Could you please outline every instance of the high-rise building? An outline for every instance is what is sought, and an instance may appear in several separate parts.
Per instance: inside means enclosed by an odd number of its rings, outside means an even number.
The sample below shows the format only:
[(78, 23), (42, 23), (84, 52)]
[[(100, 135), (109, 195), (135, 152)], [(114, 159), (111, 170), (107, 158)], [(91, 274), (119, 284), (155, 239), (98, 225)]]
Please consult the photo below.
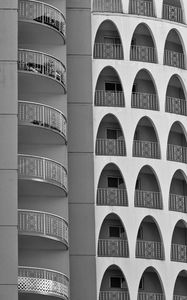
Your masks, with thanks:
[(187, 102), (187, 2), (182, 0), (0, 0), (0, 192), (0, 300), (154, 300), (187, 300)]

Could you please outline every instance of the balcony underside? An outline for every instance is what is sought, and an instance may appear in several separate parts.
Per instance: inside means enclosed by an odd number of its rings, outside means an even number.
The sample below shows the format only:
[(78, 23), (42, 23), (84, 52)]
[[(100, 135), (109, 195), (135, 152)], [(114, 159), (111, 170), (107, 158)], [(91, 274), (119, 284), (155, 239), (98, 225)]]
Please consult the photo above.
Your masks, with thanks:
[(51, 250), (67, 250), (68, 248), (67, 244), (64, 240), (64, 243), (54, 238), (54, 239), (50, 237), (38, 236), (27, 235), (19, 234), (18, 244), (20, 249), (41, 249), (46, 250), (44, 249)]
[(67, 300), (69, 298), (63, 297), (63, 298), (55, 296), (43, 295), (32, 293), (23, 293), (19, 292), (19, 300), (46, 300), (44, 299), (51, 300), (59, 299), (63, 300)]

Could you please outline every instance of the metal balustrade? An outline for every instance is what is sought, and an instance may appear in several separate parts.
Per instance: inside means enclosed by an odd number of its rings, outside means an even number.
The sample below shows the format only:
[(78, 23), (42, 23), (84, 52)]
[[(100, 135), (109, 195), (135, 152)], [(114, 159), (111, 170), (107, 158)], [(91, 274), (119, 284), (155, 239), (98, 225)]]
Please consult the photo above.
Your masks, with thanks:
[(161, 243), (162, 242), (151, 241), (137, 240), (136, 247), (136, 257), (139, 258), (152, 259), (163, 260), (164, 258), (163, 247)]
[(138, 207), (144, 207), (154, 209), (161, 209), (163, 208), (162, 201), (162, 197), (160, 192), (150, 191), (139, 190), (135, 190), (135, 206)]
[(121, 0), (94, 0), (93, 3), (93, 11), (100, 12), (105, 12), (118, 13), (123, 13)]
[(94, 58), (97, 59), (119, 59), (117, 60), (123, 59), (123, 51), (122, 46), (121, 44), (103, 43), (95, 43), (94, 48)]
[(181, 8), (180, 7), (176, 7), (171, 5), (163, 4), (163, 19), (165, 19), (176, 22), (183, 23), (183, 13)]
[(134, 140), (133, 143), (133, 156), (136, 157), (142, 157), (158, 159), (160, 158), (160, 153), (159, 146), (158, 142), (144, 141), (138, 140)]
[(38, 236), (55, 239), (64, 243), (68, 246), (68, 225), (66, 221), (62, 218), (59, 216), (49, 213), (38, 211), (18, 209), (18, 230), (20, 235), (25, 235)]
[(120, 156), (125, 156), (126, 154), (125, 143), (124, 139), (97, 139), (96, 142), (96, 155), (103, 155)]
[(145, 93), (141, 92), (133, 92), (131, 96), (131, 106), (134, 108), (146, 109), (151, 110), (159, 110), (158, 103), (158, 99), (156, 94)]
[(95, 105), (98, 106), (118, 107), (124, 107), (125, 105), (124, 94), (123, 92), (113, 91), (96, 90), (95, 93)]
[(187, 295), (173, 295), (173, 300), (187, 300)]
[(170, 192), (169, 199), (169, 209), (172, 211), (174, 211), (186, 213), (187, 211), (187, 196), (181, 195), (171, 194)]
[(21, 20), (25, 20), (39, 23), (47, 25), (55, 29), (65, 37), (65, 24), (66, 24), (64, 16), (61, 11), (54, 7), (48, 4), (42, 3), (44, 2), (29, 0), (19, 0), (18, 5), (18, 15), (19, 21)]
[(156, 51), (154, 47), (143, 46), (137, 45), (132, 45), (131, 47), (130, 56), (130, 60), (139, 61), (154, 63), (156, 63)]
[(167, 159), (171, 161), (174, 161), (183, 163), (187, 163), (187, 147), (185, 147), (178, 145), (168, 144), (167, 149)]
[(171, 260), (173, 261), (182, 262), (186, 263), (187, 261), (187, 247), (186, 245), (176, 244), (172, 244), (171, 247)]
[(142, 15), (147, 16), (154, 17), (154, 12), (153, 5), (152, 1), (138, 0), (130, 0), (130, 6), (129, 13), (131, 14)]
[(98, 244), (98, 256), (109, 257), (129, 257), (128, 244), (127, 240), (113, 239), (99, 239)]
[(138, 292), (138, 300), (165, 300), (165, 298), (164, 294), (160, 293), (150, 292)]
[(166, 96), (166, 112), (167, 112), (183, 115), (187, 116), (187, 107), (186, 100), (184, 99), (175, 98), (175, 97)]
[(55, 185), (67, 191), (67, 172), (65, 168), (59, 163), (50, 159), (37, 156), (21, 154), (19, 154), (18, 157), (18, 173), (19, 179), (35, 180), (39, 180), (47, 183)]
[(126, 189), (110, 188), (98, 188), (97, 191), (97, 205), (117, 206), (128, 206), (128, 202), (127, 193)]
[(185, 68), (184, 55), (183, 53), (178, 52), (170, 50), (166, 50), (165, 48), (164, 53), (164, 64), (170, 66), (179, 68), (183, 69)]
[(34, 125), (54, 130), (59, 133), (63, 135), (66, 139), (67, 133), (67, 122), (65, 117), (62, 113), (62, 112), (50, 106), (32, 102), (20, 101), (18, 103), (18, 117), (19, 125)]
[(18, 71), (32, 72), (33, 74), (44, 75), (50, 78), (54, 79), (58, 82), (62, 84), (65, 89), (65, 82), (66, 81), (65, 76), (66, 69), (62, 62), (52, 56), (49, 55), (41, 52), (25, 49), (19, 49), (18, 52)]
[(52, 296), (60, 298), (65, 300), (69, 299), (69, 280), (67, 276), (59, 272), (58, 272), (51, 270), (40, 268), (22, 266), (18, 266), (18, 292), (21, 293), (26, 293), (41, 294), (47, 296)]
[(112, 300), (110, 299), (115, 300), (130, 300), (130, 297), (128, 291), (100, 291), (99, 296), (99, 300)]

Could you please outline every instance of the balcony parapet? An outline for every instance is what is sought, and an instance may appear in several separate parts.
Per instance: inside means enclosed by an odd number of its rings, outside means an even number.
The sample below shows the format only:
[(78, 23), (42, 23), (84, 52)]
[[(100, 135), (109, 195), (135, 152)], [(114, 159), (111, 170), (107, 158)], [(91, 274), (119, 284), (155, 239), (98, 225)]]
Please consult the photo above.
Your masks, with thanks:
[(97, 139), (96, 142), (96, 155), (103, 155), (120, 156), (125, 156), (126, 154), (125, 143), (124, 139)]
[(161, 242), (151, 241), (137, 240), (136, 247), (136, 257), (139, 258), (152, 259), (163, 260), (164, 258), (163, 248)]
[(128, 244), (127, 240), (117, 239), (99, 239), (98, 244), (98, 256), (105, 257), (129, 257)]
[(174, 295), (173, 298), (173, 300), (187, 300), (187, 295)]
[(185, 147), (178, 145), (168, 144), (167, 151), (167, 159), (171, 161), (179, 162), (183, 163), (187, 163), (187, 147)]
[(138, 207), (144, 207), (154, 209), (162, 209), (162, 197), (160, 192), (151, 191), (137, 190), (135, 192), (135, 206)]
[(130, 60), (136, 61), (140, 61), (152, 63), (156, 63), (156, 52), (154, 47), (143, 46), (139, 45), (132, 45), (131, 47), (130, 56)]
[(172, 244), (171, 247), (171, 260), (174, 261), (187, 263), (187, 247), (186, 245), (176, 244)]
[(122, 92), (109, 91), (101, 90), (96, 90), (95, 93), (95, 105), (98, 106), (118, 107), (123, 107), (125, 106), (124, 93)]
[(128, 291), (100, 291), (99, 296), (99, 300), (109, 300), (113, 299), (126, 300), (130, 300), (130, 297)]
[(142, 15), (152, 17), (154, 17), (154, 13), (153, 4), (151, 1), (139, 0), (130, 0), (130, 9), (129, 13), (131, 14)]
[(131, 98), (132, 107), (135, 108), (143, 109), (154, 110), (159, 110), (158, 105), (158, 99), (156, 94), (145, 93), (141, 92), (133, 92)]
[(160, 153), (159, 146), (158, 142), (145, 141), (139, 140), (134, 140), (133, 143), (133, 156), (136, 157), (143, 157), (147, 158), (160, 159)]
[(181, 115), (187, 116), (187, 106), (186, 101), (187, 100), (178, 98), (167, 96), (166, 97), (166, 112), (168, 112)]
[(97, 59), (113, 59), (122, 60), (123, 58), (123, 51), (122, 46), (121, 44), (103, 43), (95, 43), (94, 48), (94, 58)]
[(158, 300), (165, 300), (165, 298), (164, 294), (160, 293), (156, 293), (152, 292), (154, 293), (148, 292), (138, 292), (138, 300), (153, 300), (151, 299)]
[(31, 267), (22, 266), (18, 266), (18, 292), (21, 293), (28, 293), (39, 294), (56, 297), (65, 300), (69, 299), (69, 280), (67, 276), (62, 273), (47, 269)]
[(96, 12), (103, 12), (118, 13), (123, 13), (121, 0), (94, 0), (93, 3), (93, 11)]
[(48, 129), (54, 130), (56, 132), (60, 133), (64, 138), (66, 141), (67, 135), (67, 121), (65, 117), (62, 113), (62, 112), (50, 106), (41, 104), (39, 103), (23, 101), (19, 101), (18, 104), (18, 117), (19, 125), (30, 125), (42, 127)]
[(43, 237), (53, 239), (61, 242), (68, 246), (68, 225), (66, 221), (61, 217), (53, 214), (40, 211), (27, 210), (19, 209), (18, 212), (18, 227), (19, 235), (26, 235)]
[(53, 6), (39, 1), (31, 0), (19, 0), (18, 15), (19, 21), (25, 21), (36, 22), (45, 25), (49, 26), (56, 30), (62, 35), (63, 39), (65, 39), (65, 34), (66, 28), (65, 30), (66, 25), (65, 18), (61, 11), (56, 8)]
[(19, 154), (18, 157), (18, 175), (19, 179), (34, 180), (43, 182), (55, 185), (61, 188), (65, 191), (67, 192), (67, 172), (65, 168), (59, 163), (55, 161), (50, 159), (37, 156), (21, 154)]
[(170, 201), (169, 209), (172, 211), (175, 211), (185, 213), (187, 212), (187, 196), (182, 195), (172, 194), (170, 193), (169, 197)]
[(163, 19), (165, 19), (176, 22), (181, 23), (183, 23), (183, 16), (182, 9), (180, 7), (176, 7), (171, 5), (163, 4)]
[(98, 188), (97, 191), (97, 205), (114, 206), (128, 206), (128, 202), (127, 193), (126, 189), (108, 188)]
[(184, 56), (184, 54), (182, 53), (170, 50), (164, 50), (164, 64), (170, 66), (178, 68), (185, 69)]

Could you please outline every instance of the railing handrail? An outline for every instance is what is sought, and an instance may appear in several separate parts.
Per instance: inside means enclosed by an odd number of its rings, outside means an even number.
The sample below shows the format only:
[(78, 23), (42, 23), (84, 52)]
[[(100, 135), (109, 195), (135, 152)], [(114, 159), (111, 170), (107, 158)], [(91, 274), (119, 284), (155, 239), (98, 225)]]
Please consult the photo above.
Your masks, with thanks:
[(140, 48), (153, 49), (155, 50), (156, 49), (153, 45), (153, 47), (144, 45), (131, 45), (131, 48)]
[(60, 275), (66, 278), (67, 280), (68, 281), (69, 281), (69, 277), (63, 273), (55, 270), (44, 268), (33, 267), (27, 266), (18, 266), (18, 271), (20, 271), (20, 269), (24, 269), (27, 270), (25, 269), (35, 270), (39, 270), (47, 272), (55, 273)]
[(143, 240), (139, 240), (138, 238), (137, 243), (137, 244), (141, 244), (152, 243), (153, 244), (162, 246), (162, 242), (161, 241), (157, 241)]
[(122, 242), (124, 242), (122, 243), (128, 244), (128, 242), (127, 238), (119, 238), (119, 237), (115, 239), (113, 238), (100, 238), (97, 240), (102, 241), (109, 241), (110, 242), (114, 241), (117, 242), (115, 241), (119, 242), (117, 241)]
[(164, 52), (166, 52), (170, 53), (184, 56), (184, 53), (182, 52), (175, 51), (168, 49), (164, 49)]
[(186, 247), (187, 249), (187, 245), (183, 244), (175, 243), (170, 244), (173, 246), (179, 246)]
[(132, 95), (144, 95), (153, 96), (157, 97), (157, 94), (155, 93), (139, 92), (132, 92)]
[(149, 143), (155, 145), (159, 145), (159, 144), (156, 140), (156, 142), (151, 141), (139, 140), (133, 140), (133, 143)]
[(95, 90), (95, 92), (99, 92), (110, 93), (119, 94), (117, 93), (121, 94), (125, 94), (124, 93), (123, 91), (119, 91), (107, 90)]
[(167, 96), (166, 94), (166, 99), (168, 99), (180, 101), (186, 103), (187, 103), (186, 100), (186, 99), (175, 97), (171, 96)]
[(176, 8), (182, 11), (182, 8), (177, 6), (172, 5), (163, 3), (163, 6), (168, 7), (174, 8), (175, 9)]
[(163, 300), (165, 299), (165, 297), (164, 293), (150, 292), (143, 292), (139, 291), (138, 294), (142, 295), (146, 295), (144, 296), (149, 295), (153, 295), (153, 294), (160, 297), (160, 296), (163, 297)]
[(97, 138), (97, 140), (102, 141), (100, 140), (107, 141), (105, 140), (110, 141), (124, 141), (126, 140), (122, 137), (115, 139), (101, 138)]
[(176, 147), (180, 147), (182, 149), (187, 149), (187, 146), (178, 145), (176, 144), (172, 144), (168, 143), (168, 146), (171, 147), (175, 148)]
[(122, 44), (120, 43), (109, 43), (105, 42), (101, 43), (99, 42), (98, 44), (96, 41), (94, 45), (103, 45), (116, 46), (121, 46), (122, 48)]
[(104, 187), (98, 187), (97, 190), (111, 190), (124, 191), (124, 190), (127, 191), (127, 189), (125, 188), (118, 188)]
[(154, 194), (161, 195), (161, 192), (159, 191), (152, 191), (144, 190), (136, 189), (135, 192), (138, 193), (150, 193)]
[(177, 194), (173, 193), (169, 193), (170, 196), (181, 197), (185, 197), (183, 198), (187, 197), (187, 195)]

